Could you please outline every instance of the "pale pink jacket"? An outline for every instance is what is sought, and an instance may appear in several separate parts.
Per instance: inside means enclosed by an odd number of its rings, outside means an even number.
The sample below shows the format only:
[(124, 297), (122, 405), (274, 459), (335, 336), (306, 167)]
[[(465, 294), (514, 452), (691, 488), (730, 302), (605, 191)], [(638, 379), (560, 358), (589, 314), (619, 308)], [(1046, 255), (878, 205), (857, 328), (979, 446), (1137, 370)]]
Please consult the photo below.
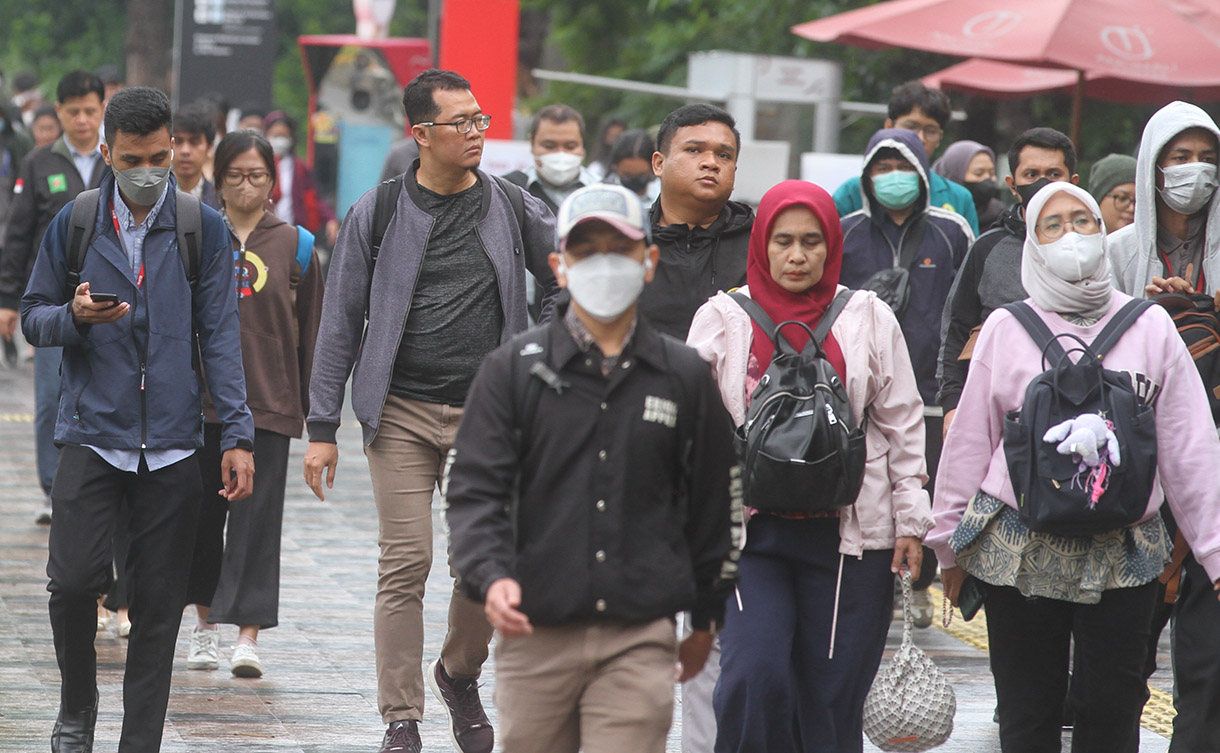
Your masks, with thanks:
[[(1155, 396), (1158, 473), (1143, 520), (1155, 515), (1166, 498), (1185, 539), (1213, 581), (1220, 577), (1220, 448), (1205, 390), (1191, 357), (1165, 309), (1155, 306), (1143, 313), (1104, 358), (1106, 368), (1139, 374), (1137, 391)], [(941, 455), (936, 485), (935, 526), (926, 543), (935, 550), (942, 568), (953, 567), (956, 556), (948, 543), (973, 495), (980, 490), (1016, 508), (1002, 441), (1004, 414), (1022, 407), (1026, 385), (1043, 371), (1040, 350), (1013, 314), (1001, 309), (990, 314), (983, 326), (974, 349), (968, 377)], [(1053, 333), (1071, 333), (1090, 343), (1130, 296), (1115, 291), (1110, 311), (1089, 327), (1077, 326), (1027, 300)]]
[[(930, 503), (926, 492), (925, 435), (922, 404), (901, 329), (890, 308), (871, 292), (857, 291), (831, 328), (843, 353), (847, 372), (846, 389), (857, 422), (867, 410), (866, 448), (867, 460), (862, 488), (855, 504), (840, 510), (840, 554), (859, 557), (865, 550), (893, 549), (896, 536), (923, 538), (932, 525)], [(746, 374), (753, 334), (752, 323), (747, 313), (724, 292), (706, 302), (695, 314), (687, 340), (712, 367), (724, 402), (737, 427), (744, 423), (746, 415)], [(738, 291), (748, 295), (748, 287)]]

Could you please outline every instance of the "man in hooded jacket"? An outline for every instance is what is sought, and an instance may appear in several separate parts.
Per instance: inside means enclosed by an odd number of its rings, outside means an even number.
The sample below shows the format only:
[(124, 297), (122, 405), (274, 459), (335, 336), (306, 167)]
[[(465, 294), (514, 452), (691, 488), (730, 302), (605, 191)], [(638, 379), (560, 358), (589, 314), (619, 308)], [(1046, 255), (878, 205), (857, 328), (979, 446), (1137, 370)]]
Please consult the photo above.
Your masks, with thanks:
[[(842, 283), (848, 287), (879, 290), (877, 279), (898, 274), (907, 277), (905, 302), (891, 302), (902, 328), (925, 410), (926, 454), (930, 492), (934, 487), (942, 437), (941, 409), (936, 403), (936, 369), (941, 315), (958, 269), (973, 240), (972, 228), (960, 214), (929, 205), (930, 169), (923, 143), (917, 134), (907, 129), (880, 129), (869, 141), (860, 183), (865, 206), (842, 219), (844, 238)], [(932, 567), (915, 583), (915, 623), (921, 627), (931, 626), (933, 609), (927, 590), (935, 571)]]
[[(1135, 297), (1166, 292), (1215, 294), (1220, 286), (1220, 203), (1215, 197), (1220, 127), (1198, 106), (1178, 101), (1164, 107), (1151, 117), (1144, 130), (1137, 159), (1135, 222), (1110, 235), (1108, 246), (1115, 287)], [(1213, 592), (1211, 581), (1192, 553), (1182, 563), (1182, 580), (1173, 609), (1173, 659), (1176, 713), (1170, 753), (1197, 753), (1220, 750), (1220, 656), (1214, 640), (1220, 632), (1220, 605)], [(1204, 384), (1211, 390), (1218, 385)]]

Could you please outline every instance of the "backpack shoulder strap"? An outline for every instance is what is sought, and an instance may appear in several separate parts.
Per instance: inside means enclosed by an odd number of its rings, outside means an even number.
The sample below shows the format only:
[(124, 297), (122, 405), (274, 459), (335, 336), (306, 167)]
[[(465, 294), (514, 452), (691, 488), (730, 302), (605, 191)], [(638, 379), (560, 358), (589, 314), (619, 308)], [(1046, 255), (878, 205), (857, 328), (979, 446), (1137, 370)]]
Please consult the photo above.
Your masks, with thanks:
[(507, 195), (511, 205), (520, 231), (524, 234), (525, 218), (524, 202), (523, 193), (521, 187), (504, 177), (498, 176), (492, 176), (502, 187), (505, 191)]
[(1030, 306), (1023, 301), (1017, 301), (1001, 307), (1013, 315), (1035, 342), (1040, 350), (1051, 363), (1056, 363), (1065, 353), (1057, 339), (1044, 322), (1033, 310)]
[(70, 219), (66, 257), (68, 292), (69, 298), (73, 296), (77, 287), (80, 283), (80, 274), (88, 248), (92, 240), (100, 201), (100, 189), (95, 188), (81, 192), (74, 201)]
[(297, 225), (298, 242), (296, 254), (296, 259), (301, 269), (301, 277), (304, 277), (310, 265), (312, 257), (315, 240), (315, 236), (303, 227)]
[(774, 322), (760, 305), (747, 296), (737, 291), (728, 292), (729, 297), (733, 299), (750, 317), (757, 324), (774, 338), (774, 334), (776, 330), (776, 325)]
[(176, 230), (178, 238), (178, 250), (188, 282), (194, 294), (201, 266), (202, 246), (202, 213), (200, 200), (193, 195), (182, 191), (176, 191)]
[(928, 222), (928, 216), (924, 214), (915, 218), (915, 222), (908, 231), (912, 237), (901, 236), (903, 245), (896, 265), (908, 271), (922, 245)]
[(1100, 361), (1114, 346), (1125, 332), (1139, 317), (1142, 313), (1152, 306), (1156, 305), (1154, 301), (1147, 299), (1133, 299), (1125, 304), (1115, 315), (1096, 337), (1090, 346)]
[(389, 224), (395, 214), (399, 195), (403, 185), (405, 177), (405, 173), (378, 184), (373, 221), (372, 233), (370, 240), (372, 265), (375, 267), (382, 243)]
[(855, 291), (850, 289), (846, 289), (837, 293), (813, 332), (813, 339), (820, 346), (828, 335), (834, 322), (846, 306)]
[(514, 429), (516, 437), (519, 457), (523, 457), (530, 438), (527, 429), (532, 423), (544, 387), (549, 388), (561, 396), (568, 385), (545, 362), (551, 339), (551, 325), (544, 325), (528, 330), (512, 339), (512, 370), (510, 376), (510, 383)]

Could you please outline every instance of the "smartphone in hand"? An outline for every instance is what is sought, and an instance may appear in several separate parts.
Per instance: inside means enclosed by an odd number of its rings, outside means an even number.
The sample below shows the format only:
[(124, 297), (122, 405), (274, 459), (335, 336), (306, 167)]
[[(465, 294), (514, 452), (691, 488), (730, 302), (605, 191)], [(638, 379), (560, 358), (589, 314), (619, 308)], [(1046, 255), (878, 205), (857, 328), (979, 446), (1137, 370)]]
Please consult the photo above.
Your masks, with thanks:
[(107, 303), (110, 305), (106, 308), (117, 306), (119, 303), (119, 298), (118, 294), (112, 293), (90, 293), (90, 296), (93, 301), (99, 303)]

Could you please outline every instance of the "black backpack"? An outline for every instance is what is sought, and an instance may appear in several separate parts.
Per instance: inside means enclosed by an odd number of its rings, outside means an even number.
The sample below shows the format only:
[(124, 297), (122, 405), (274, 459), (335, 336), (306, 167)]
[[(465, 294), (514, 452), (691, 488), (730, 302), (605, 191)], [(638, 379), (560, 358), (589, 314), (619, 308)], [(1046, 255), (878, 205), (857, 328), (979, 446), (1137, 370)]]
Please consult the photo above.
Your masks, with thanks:
[[(100, 199), (100, 188), (82, 191), (74, 201), (70, 216), (66, 258), (68, 293), (71, 298), (80, 282), (80, 274), (89, 247), (92, 242)], [(193, 195), (179, 190), (176, 194), (176, 228), (179, 253), (192, 294), (196, 292), (201, 261), (202, 213), (200, 200)]]
[(1215, 307), (1215, 300), (1205, 292), (1190, 295), (1176, 294), (1163, 294), (1151, 299), (1169, 311), (1179, 334), (1185, 343), (1205, 386), (1214, 423), (1220, 426), (1220, 320)]
[[(1154, 303), (1148, 300), (1132, 300), (1120, 309), (1089, 345), (1073, 334), (1053, 335), (1038, 315), (1024, 301), (1003, 306), (1019, 321), (1041, 349), (1043, 366), (1050, 366), (1027, 386), (1021, 410), (1008, 412), (1003, 423), (1003, 442), (1006, 460), (1021, 519), (1031, 531), (1067, 536), (1089, 536), (1132, 525), (1142, 517), (1150, 498), (1157, 467), (1155, 411), (1137, 395), (1130, 374), (1104, 368), (1102, 360), (1136, 319)], [(1106, 463), (1106, 477), (1094, 478), (1074, 456), (1059, 454), (1055, 443), (1042, 440), (1049, 429), (1082, 414), (1099, 414), (1109, 422), (1119, 442), (1122, 462), (1116, 466)], [(1058, 340), (1064, 337), (1075, 341), (1070, 351), (1081, 355), (1075, 364)], [(1094, 505), (1094, 483), (1105, 488)]]
[[(761, 511), (777, 513), (807, 513), (826, 512), (855, 503), (862, 484), (866, 459), (865, 420), (855, 422), (845, 387), (820, 346), (854, 291), (845, 290), (837, 294), (815, 330), (796, 320), (782, 322), (777, 326), (756, 302), (739, 292), (729, 294), (765, 332), (771, 332), (775, 347), (772, 361), (752, 395), (745, 423), (736, 430), (735, 442), (743, 471), (745, 504)], [(811, 335), (808, 343), (800, 353), (780, 333), (786, 326), (801, 326)]]

